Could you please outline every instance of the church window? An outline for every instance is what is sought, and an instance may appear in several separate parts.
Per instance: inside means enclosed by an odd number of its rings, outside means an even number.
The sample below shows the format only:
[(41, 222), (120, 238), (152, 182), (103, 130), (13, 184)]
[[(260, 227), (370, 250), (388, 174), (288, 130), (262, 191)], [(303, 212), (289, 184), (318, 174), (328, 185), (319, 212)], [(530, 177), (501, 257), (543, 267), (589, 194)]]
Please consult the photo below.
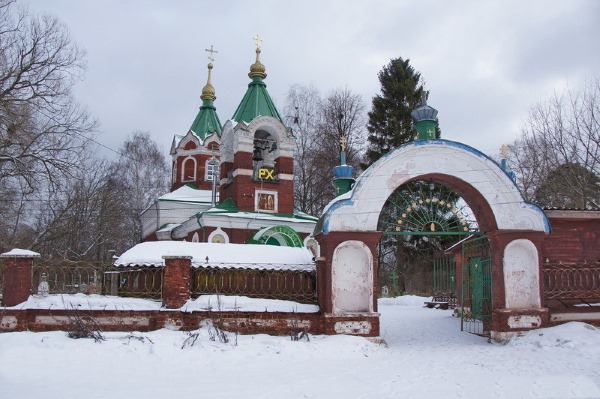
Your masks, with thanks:
[(184, 145), (184, 149), (187, 150), (192, 150), (197, 148), (197, 146), (193, 141), (189, 141)]
[(209, 236), (207, 241), (210, 243), (229, 243), (229, 237), (226, 232), (221, 229), (222, 228), (218, 228), (212, 232)]
[(219, 171), (219, 164), (218, 160), (214, 159), (216, 160), (211, 159), (206, 162), (206, 175), (205, 177), (206, 181), (212, 181), (214, 176), (218, 181)]
[(185, 182), (190, 181), (195, 181), (196, 179), (196, 161), (193, 157), (189, 157), (185, 159), (184, 159), (182, 163), (182, 176), (181, 181)]
[(195, 232), (192, 238), (192, 242), (196, 242), (195, 243), (199, 242), (199, 237), (198, 232)]
[(213, 151), (218, 151), (219, 149), (219, 144), (216, 142), (212, 142), (208, 144), (208, 150)]
[(212, 239), (212, 243), (225, 243), (225, 239), (223, 235), (219, 234), (215, 234)]

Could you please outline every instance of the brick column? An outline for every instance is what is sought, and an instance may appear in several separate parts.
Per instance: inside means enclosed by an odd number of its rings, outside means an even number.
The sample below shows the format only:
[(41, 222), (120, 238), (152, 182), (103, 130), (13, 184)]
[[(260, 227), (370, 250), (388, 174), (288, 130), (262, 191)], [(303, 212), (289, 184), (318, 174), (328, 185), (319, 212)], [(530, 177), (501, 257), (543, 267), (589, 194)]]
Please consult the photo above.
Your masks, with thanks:
[(31, 293), (32, 285), (32, 279), (33, 259), (41, 255), (33, 251), (18, 249), (14, 249), (0, 255), (3, 260), (4, 264), (3, 306), (15, 306), (27, 300)]
[(320, 308), (323, 313), (332, 313), (333, 309), (332, 294), (332, 265), (333, 255), (337, 246), (345, 241), (352, 240), (356, 240), (364, 242), (370, 248), (373, 258), (373, 279), (372, 283), (373, 295), (373, 310), (377, 312), (377, 277), (378, 273), (377, 254), (377, 246), (383, 232), (330, 232), (327, 235), (320, 233), (315, 237), (319, 244), (320, 250), (320, 256), (317, 260), (317, 285), (318, 299)]
[[(500, 342), (505, 341), (528, 330), (544, 327), (549, 324), (549, 311), (541, 303), (537, 304), (530, 298), (543, 298), (542, 266), (542, 244), (547, 234), (539, 231), (516, 231), (495, 231), (487, 233), (491, 246), (493, 263), (492, 267), (493, 297), (492, 322), (490, 326), (491, 338)], [(510, 244), (519, 240), (526, 241), (536, 249), (537, 255), (534, 267), (526, 270), (517, 270), (511, 273), (506, 271), (507, 263), (505, 258), (506, 250)], [(521, 301), (525, 302), (520, 304), (519, 298), (524, 298), (523, 293), (519, 289), (515, 290), (515, 281), (527, 281), (527, 277), (537, 276), (538, 285), (533, 288), (535, 294), (531, 297), (526, 297)], [(518, 267), (524, 267), (517, 262)], [(507, 295), (513, 296), (507, 300)]]
[(162, 294), (163, 306), (169, 309), (174, 309), (179, 308), (185, 304), (190, 298), (191, 256), (169, 256), (162, 256), (165, 261), (165, 265), (163, 277), (163, 292)]

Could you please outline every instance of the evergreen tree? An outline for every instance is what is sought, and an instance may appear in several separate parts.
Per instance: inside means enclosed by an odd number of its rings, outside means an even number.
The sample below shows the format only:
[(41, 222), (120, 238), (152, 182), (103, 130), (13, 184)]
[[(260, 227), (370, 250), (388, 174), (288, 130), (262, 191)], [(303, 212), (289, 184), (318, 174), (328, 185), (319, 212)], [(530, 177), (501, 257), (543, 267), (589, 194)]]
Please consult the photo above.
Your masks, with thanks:
[(365, 156), (365, 162), (360, 165), (366, 168), (392, 149), (417, 138), (417, 132), (414, 128), (410, 112), (420, 105), (424, 91), (423, 85), (419, 83), (421, 76), (409, 63), (409, 59), (404, 60), (400, 57), (392, 60), (379, 72), (378, 76), (381, 86), (381, 93), (373, 98), (372, 109), (368, 114), (369, 120), (367, 126), (369, 133), (368, 140), (369, 144)]

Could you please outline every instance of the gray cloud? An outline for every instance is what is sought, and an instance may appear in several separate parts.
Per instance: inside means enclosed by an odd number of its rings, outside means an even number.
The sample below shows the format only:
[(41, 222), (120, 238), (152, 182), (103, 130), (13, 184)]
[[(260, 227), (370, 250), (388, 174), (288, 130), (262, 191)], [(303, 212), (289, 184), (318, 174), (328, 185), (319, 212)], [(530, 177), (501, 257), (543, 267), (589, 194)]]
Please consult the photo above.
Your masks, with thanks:
[(600, 35), (600, 3), (589, 0), (479, 1), (314, 1), (293, 2), (275, 1), (129, 1), (98, 1), (36, 0), (29, 3), (31, 11), (55, 14), (69, 26), (73, 36), (88, 52), (88, 69), (85, 80), (77, 86), (75, 94), (101, 122), (103, 132), (97, 140), (116, 149), (133, 130), (147, 130), (167, 150), (173, 134), (186, 133), (200, 105), (200, 91), (206, 81), (207, 48), (212, 44), (217, 50), (213, 80), (217, 95), (216, 106), (222, 122), (231, 117), (247, 86), (249, 66), (254, 60), (253, 34), (260, 33), (264, 38), (262, 61), (267, 66), (268, 88), (281, 111), (289, 85), (296, 83), (315, 83), (323, 93), (335, 88), (346, 87), (362, 95), (367, 105), (379, 91), (378, 72), (392, 57), (404, 56), (424, 76), (431, 94), (430, 104), (438, 109), (444, 138), (463, 142), (490, 153), (496, 153), (499, 146), (517, 138), (519, 121), (524, 118), (529, 106), (566, 85), (576, 88), (587, 78), (598, 76), (600, 61), (597, 40)]

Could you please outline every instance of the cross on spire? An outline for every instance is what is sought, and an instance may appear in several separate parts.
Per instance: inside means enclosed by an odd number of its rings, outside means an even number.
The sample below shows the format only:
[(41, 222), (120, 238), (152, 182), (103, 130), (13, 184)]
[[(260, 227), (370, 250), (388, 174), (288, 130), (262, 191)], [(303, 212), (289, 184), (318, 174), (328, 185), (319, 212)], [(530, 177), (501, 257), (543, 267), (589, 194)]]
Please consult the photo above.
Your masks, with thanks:
[(210, 62), (214, 62), (214, 59), (213, 54), (217, 53), (219, 52), (213, 49), (213, 44), (212, 46), (211, 44), (210, 49), (205, 49), (205, 51), (210, 53), (210, 56), (209, 54), (208, 58)]
[(259, 49), (261, 48), (261, 44), (263, 40), (258, 33), (253, 39), (255, 42), (257, 49)]
[(345, 152), (347, 141), (346, 137), (343, 135), (342, 135), (339, 140), (342, 152)]
[(504, 159), (508, 158), (507, 157), (507, 146), (503, 144), (500, 148), (501, 152), (501, 157)]

